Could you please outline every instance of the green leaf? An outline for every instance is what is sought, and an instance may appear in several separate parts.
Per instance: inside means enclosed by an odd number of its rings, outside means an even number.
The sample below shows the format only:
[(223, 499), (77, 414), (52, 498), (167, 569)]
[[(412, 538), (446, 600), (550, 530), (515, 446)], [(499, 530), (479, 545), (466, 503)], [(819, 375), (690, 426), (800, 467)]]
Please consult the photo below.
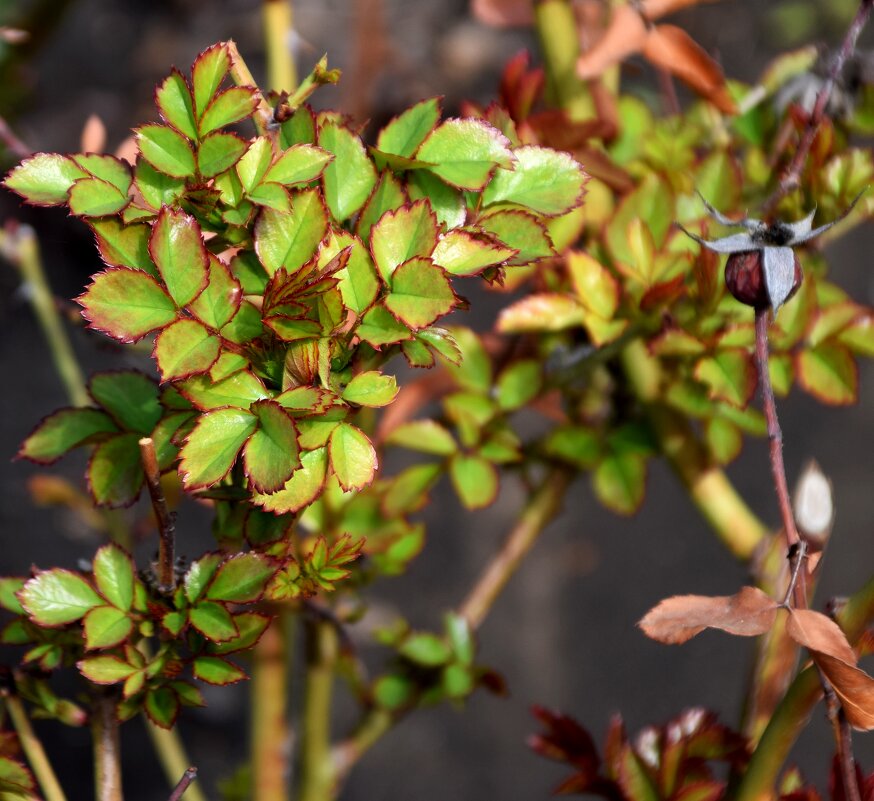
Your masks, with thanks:
[(101, 605), (103, 601), (86, 579), (80, 575), (63, 569), (53, 569), (40, 572), (33, 578), (26, 582), (19, 595), (19, 600), (33, 622), (42, 627), (56, 627), (79, 620), (92, 609)]
[(224, 686), (239, 682), (247, 677), (244, 671), (237, 666), (222, 658), (214, 656), (202, 656), (195, 658), (193, 664), (193, 673), (196, 678), (210, 684)]
[(270, 167), (273, 157), (273, 149), (269, 138), (260, 135), (251, 142), (246, 152), (235, 167), (242, 185), (247, 193), (252, 191), (262, 180)]
[(225, 642), (238, 636), (238, 630), (231, 615), (223, 605), (210, 601), (202, 601), (189, 610), (189, 618), (191, 625), (208, 639), (214, 642)]
[(109, 184), (124, 196), (128, 194), (132, 181), (131, 168), (128, 163), (114, 156), (102, 154), (86, 153), (88, 154), (76, 154), (72, 157), (80, 167), (86, 170), (92, 176)]
[(518, 251), (505, 245), (486, 235), (460, 230), (453, 230), (446, 233), (437, 244), (432, 255), (434, 263), (442, 267), (451, 275), (466, 276), (476, 275), (488, 267), (500, 264), (516, 256)]
[(409, 200), (403, 186), (391, 170), (384, 170), (380, 175), (379, 180), (368, 199), (358, 218), (355, 230), (360, 237), (366, 241), (369, 237), (372, 226), (387, 212), (392, 211), (408, 204)]
[(260, 311), (250, 302), (244, 300), (240, 305), (236, 313), (229, 322), (222, 327), (220, 333), (223, 338), (238, 345), (246, 345), (261, 336), (264, 332)]
[(164, 729), (171, 729), (176, 721), (180, 707), (180, 702), (176, 693), (168, 687), (156, 687), (149, 689), (145, 697), (143, 708), (151, 722)]
[(175, 178), (186, 178), (193, 175), (196, 171), (196, 164), (194, 154), (187, 140), (180, 134), (170, 127), (158, 125), (147, 125), (135, 130), (138, 145), (142, 156), (159, 172)]
[(67, 202), (69, 192), (75, 181), (87, 177), (87, 173), (81, 169), (71, 158), (59, 154), (47, 153), (38, 153), (24, 160), (13, 169), (2, 183), (8, 188), (17, 193), (30, 203), (38, 205), (61, 205)]
[(292, 417), (276, 401), (260, 400), (252, 404), (251, 409), (258, 419), (258, 427), (246, 444), (244, 450), (244, 470), (256, 492), (268, 494), (280, 490), (300, 465), (297, 431)]
[(0, 761), (0, 792), (12, 798), (32, 798), (36, 792), (36, 784), (28, 769), (21, 763), (7, 756), (1, 756)]
[(376, 305), (369, 309), (363, 317), (356, 331), (358, 337), (378, 350), (382, 346), (411, 338), (411, 331), (400, 322), (382, 305)]
[(187, 439), (180, 452), (180, 474), (186, 489), (191, 490), (206, 487), (216, 483), (226, 476), (233, 466), (240, 451), (257, 426), (257, 418), (249, 412), (241, 409), (219, 409), (202, 415)]
[(109, 183), (98, 178), (89, 177), (77, 181), (70, 190), (69, 201), (71, 213), (79, 216), (100, 217), (117, 213), (129, 203), (130, 197)]
[(382, 708), (393, 711), (401, 709), (415, 700), (415, 685), (411, 679), (402, 676), (392, 675), (385, 675), (378, 678), (373, 687), (373, 693), (374, 701)]
[(238, 636), (225, 642), (208, 644), (208, 651), (213, 654), (222, 655), (240, 651), (249, 650), (260, 638), (272, 621), (268, 616), (255, 613), (242, 613), (234, 615), (234, 622), (239, 632)]
[(167, 122), (190, 139), (197, 139), (197, 130), (193, 108), (193, 99), (187, 81), (178, 71), (173, 70), (156, 91), (156, 101), (162, 117)]
[(361, 406), (376, 407), (386, 406), (393, 401), (398, 392), (396, 380), (393, 376), (387, 376), (375, 371), (366, 371), (353, 377), (341, 394), (342, 399), (349, 403)]
[(320, 177), (326, 167), (333, 159), (332, 154), (319, 147), (307, 144), (297, 144), (284, 151), (268, 170), (262, 179), (267, 182), (275, 182), (286, 186), (310, 182)]
[(144, 478), (139, 445), (140, 433), (118, 434), (96, 446), (89, 462), (86, 476), (91, 494), (98, 505), (114, 508), (129, 505), (135, 501), (139, 494)]
[(474, 191), (480, 190), (485, 186), (496, 167), (512, 168), (514, 157), (509, 148), (510, 141), (496, 129), (481, 120), (471, 119), (450, 119), (441, 124), (430, 133), (416, 152), (416, 159), (434, 164), (429, 170), (448, 183), (459, 188)]
[(149, 250), (170, 295), (179, 307), (185, 306), (197, 297), (207, 284), (209, 260), (199, 227), (194, 218), (181, 211), (163, 207), (154, 225), (150, 241)]
[(719, 464), (726, 465), (735, 459), (741, 451), (743, 443), (743, 435), (739, 428), (733, 423), (723, 417), (713, 417), (706, 420), (704, 430), (705, 440), (710, 452)]
[(16, 615), (21, 615), (26, 614), (17, 595), (24, 586), (26, 579), (18, 577), (0, 577), (0, 607)]
[(428, 501), (428, 493), (443, 472), (443, 466), (438, 463), (423, 464), (413, 465), (392, 478), (391, 482), (382, 500), (382, 511), (387, 517), (392, 518), (412, 513), (422, 508)]
[(452, 657), (451, 647), (441, 638), (431, 633), (414, 633), (407, 637), (402, 643), (398, 650), (400, 655), (419, 665), (426, 667), (437, 667), (447, 663)]
[(151, 259), (148, 249), (148, 245), (151, 229), (147, 224), (137, 223), (126, 225), (116, 218), (91, 220), (90, 224), (95, 233), (98, 249), (102, 258), (108, 265), (116, 267), (131, 267), (145, 271), (157, 277), (158, 273)]
[(210, 47), (197, 56), (192, 68), (192, 76), (193, 92), (195, 107), (198, 118), (202, 116), (230, 68), (230, 58), (226, 44), (220, 43)]
[(210, 254), (209, 261), (208, 282), (206, 287), (188, 307), (191, 312), (206, 325), (215, 330), (220, 329), (232, 319), (240, 307), (243, 293), (240, 283), (234, 277), (227, 266), (216, 257)]
[(197, 155), (198, 171), (205, 178), (213, 177), (231, 168), (240, 158), (246, 150), (247, 143), (238, 136), (230, 133), (214, 133), (206, 137), (199, 145)]
[(616, 261), (629, 265), (636, 265), (628, 235), (629, 225), (636, 220), (641, 221), (649, 232), (656, 248), (661, 248), (675, 218), (675, 203), (671, 192), (655, 173), (650, 173), (633, 192), (626, 196), (616, 211), (606, 228), (606, 242), (610, 253)]
[(464, 665), (453, 663), (446, 666), (443, 670), (441, 676), (441, 683), (443, 690), (448, 698), (458, 700), (463, 699), (470, 695), (476, 687), (476, 680), (470, 668)]
[(645, 493), (646, 469), (646, 461), (644, 457), (633, 453), (613, 453), (604, 458), (597, 467), (592, 477), (595, 494), (606, 507), (619, 514), (628, 515), (635, 513), (643, 501)]
[(106, 655), (99, 655), (85, 658), (77, 663), (77, 667), (83, 676), (93, 683), (107, 685), (114, 684), (125, 680), (140, 669), (125, 662), (116, 656)]
[(800, 351), (797, 356), (797, 371), (799, 384), (808, 392), (822, 402), (832, 405), (848, 405), (856, 402), (858, 390), (858, 368), (849, 350), (843, 346), (835, 343), (824, 343), (816, 347)]
[(566, 425), (554, 429), (544, 441), (544, 448), (547, 454), (558, 458), (583, 470), (588, 470), (595, 466), (601, 454), (601, 448), (599, 439), (595, 432), (581, 426)]
[(96, 441), (119, 430), (106, 414), (98, 410), (87, 408), (62, 409), (46, 417), (25, 440), (19, 451), (18, 456), (42, 464), (51, 464), (74, 448), (87, 443)]
[(158, 398), (158, 389), (153, 380), (136, 370), (118, 370), (93, 375), (87, 388), (93, 399), (107, 411), (124, 429), (149, 435), (162, 416), (163, 411)]
[(252, 501), (266, 511), (276, 514), (283, 514), (297, 511), (308, 505), (319, 496), (325, 483), (328, 461), (328, 447), (320, 447), (313, 450), (306, 451), (301, 454), (301, 467), (294, 472), (289, 480), (281, 490), (272, 494), (254, 494)]
[(436, 97), (421, 101), (390, 121), (380, 132), (376, 147), (380, 151), (406, 157), (412, 157), (419, 146), (436, 125), (440, 117), (440, 100)]
[(444, 619), (446, 629), (454, 655), (457, 661), (464, 665), (473, 665), (475, 647), (474, 638), (470, 624), (466, 618), (460, 614), (448, 613)]
[(499, 485), (498, 473), (492, 464), (480, 456), (457, 453), (449, 460), (449, 475), (458, 496), (464, 506), (471, 510), (483, 508), (491, 504), (497, 496)]
[(496, 398), (500, 407), (505, 410), (513, 410), (521, 408), (531, 401), (540, 393), (543, 382), (542, 370), (539, 362), (533, 359), (527, 359), (512, 363), (498, 375), (496, 385)]
[(571, 251), (566, 258), (566, 263), (574, 289), (581, 304), (590, 312), (605, 320), (611, 320), (619, 306), (620, 291), (618, 282), (609, 271), (590, 255), (579, 251)]
[(329, 453), (332, 468), (343, 490), (361, 489), (372, 482), (378, 462), (375, 450), (369, 438), (359, 429), (347, 423), (341, 423), (334, 429), (329, 442)]
[(86, 649), (101, 649), (113, 647), (125, 641), (133, 630), (133, 622), (127, 612), (112, 606), (98, 606), (87, 613), (84, 618), (83, 624)]
[(426, 258), (413, 258), (397, 268), (391, 277), (391, 290), (385, 300), (385, 307), (402, 322), (414, 329), (422, 328), (430, 325), (437, 319), (451, 311), (456, 304), (457, 300), (445, 272)]
[(462, 193), (458, 190), (449, 186), (437, 177), (423, 170), (418, 170), (408, 178), (407, 189), (410, 200), (414, 201), (423, 198), (428, 198), (440, 224), (449, 230), (463, 225), (466, 219), (467, 211)]
[(183, 580), (183, 585), (186, 598), (192, 605), (201, 597), (206, 587), (212, 579), (225, 559), (224, 555), (220, 553), (209, 553), (191, 565)]
[(197, 376), (184, 382), (180, 387), (181, 393), (199, 409), (207, 411), (228, 406), (246, 409), (255, 401), (268, 396), (265, 386), (250, 370), (242, 370), (221, 381), (212, 381), (208, 376)]
[(581, 326), (584, 318), (582, 308), (576, 300), (565, 295), (554, 293), (542, 293), (530, 295), (502, 310), (497, 321), (497, 330), (503, 333), (518, 333), (552, 331), (558, 331)]
[(231, 603), (251, 603), (260, 599), (268, 582), (276, 572), (277, 566), (263, 555), (251, 552), (236, 555), (224, 561), (207, 590), (206, 599)]
[(509, 247), (519, 252), (509, 260), (510, 265), (525, 264), (555, 255), (553, 245), (544, 225), (532, 215), (520, 210), (498, 211), (478, 221), (478, 227), (487, 233), (494, 236)]
[(251, 116), (258, 104), (258, 91), (250, 87), (232, 87), (218, 94), (208, 105), (199, 122), (199, 130), (200, 136), (204, 136), (218, 129), (243, 120)]
[(146, 161), (141, 157), (137, 159), (135, 174), (135, 181), (146, 203), (152, 208), (158, 210), (164, 205), (171, 205), (184, 193), (186, 186), (185, 178), (175, 178), (156, 170)]
[(262, 210), (255, 227), (255, 249), (261, 262), (271, 277), (280, 267), (293, 272), (312, 259), (328, 230), (328, 215), (318, 189), (291, 193), (291, 214), (268, 209)]
[(386, 284), (391, 285), (393, 274), (398, 266), (415, 257), (429, 257), (437, 243), (438, 227), (436, 218), (427, 200), (422, 200), (415, 203), (384, 214), (370, 231), (370, 248), (379, 271)]
[(83, 307), (83, 317), (89, 321), (91, 327), (123, 342), (133, 342), (173, 321), (176, 317), (176, 308), (173, 301), (151, 276), (141, 271), (121, 268), (111, 268), (96, 274), (85, 292), (75, 300)]
[(380, 289), (380, 283), (369, 252), (358, 238), (344, 232), (342, 236), (335, 236), (336, 245), (340, 247), (350, 247), (349, 257), (344, 267), (333, 275), (339, 282), (339, 289), (345, 306), (360, 315), (372, 305)]
[(428, 419), (424, 419), (404, 423), (392, 429), (385, 438), (385, 443), (421, 452), (441, 456), (449, 456), (455, 453), (457, 449), (456, 443), (451, 434), (438, 422)]
[(553, 216), (562, 214), (579, 205), (582, 201), (585, 183), (588, 177), (579, 163), (566, 153), (536, 146), (523, 146), (514, 151), (516, 161), (512, 170), (498, 169), (483, 192), (483, 205), (487, 206), (499, 203), (512, 203), (524, 206), (542, 214)]
[(125, 612), (130, 610), (133, 602), (135, 577), (132, 563), (129, 555), (119, 545), (111, 544), (102, 547), (98, 550), (93, 561), (93, 568), (94, 578), (98, 591), (115, 607)]
[(322, 176), (325, 198), (332, 215), (337, 221), (343, 221), (350, 217), (362, 207), (376, 184), (376, 171), (360, 139), (349, 130), (337, 123), (328, 121), (320, 127), (318, 145), (335, 156), (334, 160), (327, 165)]
[(755, 368), (748, 352), (740, 349), (728, 349), (698, 361), (694, 371), (695, 378), (704, 383), (709, 387), (711, 397), (721, 399), (740, 407), (746, 406), (754, 393), (757, 381)]
[(155, 341), (154, 356), (163, 381), (186, 378), (192, 375), (207, 372), (217, 360), (221, 351), (221, 340), (206, 329), (201, 323), (191, 319), (180, 319), (161, 331)]

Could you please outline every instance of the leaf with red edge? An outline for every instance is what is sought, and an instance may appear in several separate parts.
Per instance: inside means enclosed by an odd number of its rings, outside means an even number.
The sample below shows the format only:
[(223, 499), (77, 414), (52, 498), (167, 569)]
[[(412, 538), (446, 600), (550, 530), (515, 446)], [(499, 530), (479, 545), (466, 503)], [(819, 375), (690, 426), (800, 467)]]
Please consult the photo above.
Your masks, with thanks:
[(86, 648), (91, 649), (103, 649), (117, 646), (128, 638), (133, 629), (133, 622), (128, 613), (112, 606), (102, 605), (90, 610), (83, 619), (83, 626)]
[(217, 656), (199, 656), (193, 660), (193, 673), (196, 678), (207, 683), (220, 686), (224, 686), (236, 683), (247, 678), (243, 670), (229, 661)]
[(257, 426), (257, 417), (246, 410), (227, 408), (215, 410), (200, 417), (181, 450), (179, 471), (186, 489), (192, 490), (209, 486), (221, 480), (232, 468), (240, 451)]
[(417, 159), (434, 164), (427, 169), (446, 182), (459, 188), (474, 191), (481, 190), (488, 182), (496, 167), (511, 169), (515, 160), (509, 141), (501, 132), (481, 120), (471, 119), (449, 119), (433, 130), (423, 142), (416, 153)]
[(327, 233), (329, 223), (327, 210), (317, 189), (291, 193), (291, 214), (265, 208), (259, 216), (254, 230), (255, 249), (262, 264), (270, 277), (281, 268), (293, 273), (313, 258), (319, 245)]
[(207, 286), (188, 307), (195, 316), (210, 328), (217, 330), (221, 328), (231, 320), (239, 308), (242, 301), (242, 289), (239, 282), (233, 275), (228, 267), (216, 257), (210, 254), (208, 280)]
[(85, 293), (75, 299), (83, 308), (82, 314), (89, 322), (91, 327), (123, 342), (133, 342), (158, 329), (170, 324), (177, 316), (174, 302), (151, 276), (138, 270), (119, 268), (110, 268), (105, 271), (97, 273)]
[(100, 443), (95, 449), (88, 464), (86, 478), (90, 492), (98, 505), (113, 508), (128, 506), (136, 500), (141, 490), (144, 478), (139, 445), (140, 433), (127, 433), (114, 436)]
[(206, 108), (199, 121), (199, 133), (202, 137), (218, 129), (246, 119), (253, 113), (258, 103), (258, 94), (256, 89), (249, 87), (232, 87), (215, 96)]
[(703, 48), (682, 29), (672, 25), (659, 25), (650, 30), (643, 47), (643, 54), (652, 64), (677, 76), (698, 93), (706, 98), (726, 114), (736, 114), (736, 105), (729, 94), (724, 75), (717, 62), (712, 59)]
[(221, 351), (221, 339), (208, 331), (199, 321), (191, 319), (180, 319), (163, 329), (156, 339), (153, 354), (164, 381), (186, 378), (196, 374), (207, 372), (217, 360)]
[(158, 727), (168, 730), (174, 726), (181, 706), (179, 697), (174, 690), (167, 686), (151, 687), (146, 693), (143, 708), (150, 721)]
[(253, 488), (257, 492), (267, 494), (281, 490), (294, 471), (301, 465), (297, 437), (297, 431), (293, 419), (284, 408), (274, 401), (268, 400), (261, 400), (252, 404), (250, 410), (258, 419), (258, 428), (246, 443), (243, 454), (244, 468)]
[(343, 221), (359, 211), (370, 195), (377, 181), (376, 171), (360, 139), (348, 129), (334, 122), (324, 122), (319, 131), (318, 145), (336, 157), (324, 168), (322, 177), (325, 199), (333, 217), (339, 221)]
[(393, 119), (380, 131), (376, 146), (379, 151), (404, 157), (412, 157), (419, 146), (438, 123), (440, 116), (440, 98), (434, 97), (422, 101), (409, 108)]
[(727, 349), (699, 360), (694, 371), (695, 378), (708, 386), (711, 397), (722, 399), (735, 406), (744, 407), (748, 404), (755, 391), (757, 380), (756, 370), (749, 353), (743, 349)]
[(118, 428), (109, 416), (102, 411), (91, 408), (69, 408), (59, 410), (43, 419), (25, 440), (19, 449), (18, 456), (40, 464), (51, 464), (76, 447), (98, 441), (118, 432)]
[(248, 144), (236, 134), (219, 132), (211, 134), (202, 140), (198, 148), (197, 155), (198, 172), (205, 178), (211, 178), (228, 170), (235, 165), (246, 150)]
[(61, 154), (47, 153), (38, 153), (20, 162), (8, 175), (2, 183), (9, 189), (17, 193), (29, 203), (37, 205), (61, 205), (67, 202), (69, 192), (75, 181), (88, 177), (87, 173), (79, 167), (74, 160)]
[(230, 68), (230, 57), (226, 43), (220, 43), (210, 47), (198, 55), (192, 67), (192, 78), (194, 102), (195, 109), (198, 119), (202, 116)]
[(199, 227), (194, 218), (182, 212), (165, 207), (160, 212), (153, 228), (149, 246), (150, 253), (171, 297), (181, 307), (191, 303), (206, 286), (208, 279), (208, 255)]
[(456, 305), (457, 299), (452, 289), (445, 271), (426, 258), (413, 258), (399, 266), (394, 272), (391, 278), (391, 289), (385, 300), (385, 307), (403, 323), (414, 329), (423, 328), (449, 312)]
[(416, 257), (429, 257), (437, 243), (438, 229), (437, 219), (428, 201), (424, 199), (412, 204), (386, 213), (375, 223), (370, 232), (370, 248), (376, 265), (386, 284), (391, 285), (392, 275), (398, 266)]
[(347, 423), (340, 423), (332, 432), (329, 443), (329, 452), (332, 469), (343, 490), (361, 489), (372, 482), (378, 463), (376, 452), (369, 438), (359, 429)]
[(194, 154), (188, 141), (174, 129), (166, 126), (152, 124), (136, 129), (135, 134), (141, 155), (158, 172), (174, 178), (186, 178), (196, 173), (196, 163)]
[(122, 210), (130, 201), (130, 197), (108, 182), (95, 177), (90, 177), (78, 180), (69, 191), (69, 204), (71, 213), (78, 216), (93, 217), (100, 217), (114, 214)]
[(318, 497), (324, 486), (327, 474), (328, 460), (328, 447), (319, 448), (301, 453), (301, 467), (296, 470), (281, 490), (272, 494), (254, 494), (252, 498), (253, 503), (274, 514), (283, 514), (297, 511), (308, 505)]
[(307, 144), (299, 144), (286, 149), (266, 172), (263, 178), (264, 182), (275, 182), (286, 186), (310, 182), (320, 177), (326, 167), (334, 158), (332, 154), (319, 147)]
[(671, 597), (662, 601), (648, 612), (637, 624), (647, 636), (664, 643), (679, 644), (687, 641), (707, 628), (715, 628), (741, 636), (757, 636), (772, 629), (778, 609), (777, 603), (765, 593), (754, 587), (743, 587), (736, 595), (711, 597), (691, 595)]
[(848, 405), (856, 402), (858, 395), (858, 369), (856, 363), (848, 349), (834, 342), (826, 342), (816, 347), (803, 349), (796, 355), (796, 367), (799, 384), (809, 393), (821, 401), (833, 405)]
[(450, 274), (460, 276), (470, 276), (478, 274), (488, 267), (501, 264), (518, 255), (519, 250), (507, 246), (493, 237), (475, 232), (462, 230), (451, 230), (441, 237), (434, 250), (432, 256), (434, 263), (446, 270)]
[(515, 333), (545, 331), (556, 331), (581, 326), (584, 320), (583, 309), (574, 298), (556, 293), (540, 293), (528, 296), (502, 310), (497, 321), (497, 330), (503, 333)]
[(813, 659), (828, 679), (840, 701), (842, 709), (849, 723), (856, 729), (866, 731), (874, 730), (874, 678), (852, 664), (823, 652), (814, 652)]
[(380, 173), (379, 180), (368, 199), (358, 217), (355, 230), (358, 235), (364, 240), (368, 239), (373, 225), (388, 212), (410, 204), (410, 199), (404, 186), (389, 168)]
[(64, 569), (54, 569), (38, 572), (35, 577), (27, 581), (18, 595), (19, 601), (32, 621), (41, 627), (57, 627), (79, 620), (91, 610), (104, 603), (92, 586), (83, 576)]
[(141, 223), (124, 224), (116, 218), (111, 218), (90, 220), (89, 223), (94, 232), (98, 249), (102, 258), (109, 266), (120, 267), (129, 267), (142, 270), (156, 277), (160, 277), (148, 251), (148, 245), (151, 229), (147, 224)]
[(410, 339), (412, 334), (409, 328), (399, 321), (388, 311), (384, 305), (379, 304), (370, 308), (363, 316), (356, 330), (357, 336), (377, 349), (389, 344)]
[(197, 129), (193, 107), (193, 98), (187, 82), (180, 72), (173, 70), (157, 89), (155, 98), (160, 114), (164, 120), (190, 139), (197, 139)]
[(269, 581), (277, 570), (277, 565), (266, 556), (253, 552), (249, 552), (232, 556), (222, 563), (209, 585), (205, 597), (213, 601), (242, 604), (255, 602), (260, 599)]
[(493, 236), (509, 247), (518, 250), (517, 254), (509, 260), (509, 264), (514, 265), (525, 264), (555, 255), (555, 249), (544, 224), (533, 215), (521, 210), (507, 210), (490, 214), (478, 221), (477, 226), (488, 234)]

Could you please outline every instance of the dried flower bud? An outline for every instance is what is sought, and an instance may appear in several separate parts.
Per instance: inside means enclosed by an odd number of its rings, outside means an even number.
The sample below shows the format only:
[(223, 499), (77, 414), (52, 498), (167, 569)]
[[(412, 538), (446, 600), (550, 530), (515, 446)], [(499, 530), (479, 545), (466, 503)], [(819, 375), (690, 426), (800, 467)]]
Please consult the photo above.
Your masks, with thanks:
[[(763, 250), (749, 250), (730, 254), (725, 267), (725, 279), (727, 288), (736, 299), (742, 303), (758, 309), (770, 307), (771, 303), (763, 267)], [(794, 277), (792, 287), (786, 296), (784, 302), (790, 299), (797, 291), (803, 281), (803, 270), (796, 254), (794, 260)]]

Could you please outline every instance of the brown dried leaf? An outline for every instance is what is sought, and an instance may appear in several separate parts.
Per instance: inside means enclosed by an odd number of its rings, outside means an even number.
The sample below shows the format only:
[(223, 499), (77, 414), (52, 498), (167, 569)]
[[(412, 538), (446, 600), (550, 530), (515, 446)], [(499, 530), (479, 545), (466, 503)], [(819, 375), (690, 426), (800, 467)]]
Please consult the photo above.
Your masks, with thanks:
[(577, 73), (581, 79), (590, 79), (599, 75), (610, 66), (642, 50), (647, 39), (648, 32), (641, 14), (628, 5), (622, 5), (615, 10), (609, 26), (603, 36), (592, 49), (581, 55), (577, 62)]
[(115, 150), (114, 155), (118, 158), (134, 166), (139, 150), (137, 139), (132, 135), (124, 139)]
[(852, 665), (856, 663), (856, 655), (839, 626), (827, 616), (821, 613), (805, 609), (790, 609), (786, 628), (788, 635), (800, 645), (817, 654), (825, 654), (848, 663)]
[(715, 0), (643, 0), (640, 5), (641, 11), (647, 19), (653, 20), (665, 15), (673, 13), (685, 8), (707, 2), (715, 2)]
[(85, 153), (103, 153), (106, 145), (107, 133), (105, 125), (100, 117), (95, 114), (91, 114), (86, 121), (81, 134), (80, 141), (81, 151)]
[(653, 64), (677, 76), (697, 92), (709, 100), (725, 113), (735, 113), (736, 107), (727, 90), (725, 78), (719, 65), (681, 28), (670, 25), (662, 25), (651, 29), (643, 46), (643, 54)]
[(526, 26), (534, 23), (533, 0), (472, 0), (472, 12), (475, 18), (485, 24), (497, 27)]
[(856, 729), (867, 731), (874, 729), (874, 679), (858, 667), (822, 652), (814, 653), (814, 660), (830, 682), (840, 701), (848, 722)]
[(775, 620), (778, 607), (776, 602), (760, 589), (753, 587), (743, 587), (736, 595), (715, 597), (690, 595), (672, 597), (664, 600), (648, 612), (638, 624), (647, 636), (664, 643), (678, 644), (688, 641), (706, 628), (715, 628), (741, 636), (756, 636), (769, 631)]

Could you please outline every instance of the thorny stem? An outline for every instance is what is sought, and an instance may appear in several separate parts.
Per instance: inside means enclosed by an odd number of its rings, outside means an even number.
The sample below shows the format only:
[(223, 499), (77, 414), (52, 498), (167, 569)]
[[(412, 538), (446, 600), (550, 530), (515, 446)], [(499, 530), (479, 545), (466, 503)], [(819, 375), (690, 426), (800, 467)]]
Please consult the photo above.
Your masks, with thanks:
[(297, 77), (291, 43), (293, 32), (293, 10), (290, 0), (263, 0), (262, 9), (262, 17), (267, 59), (267, 88), (277, 91), (292, 91), (297, 85)]
[(41, 788), (45, 801), (66, 801), (66, 797), (60, 785), (49, 760), (40, 741), (36, 735), (28, 717), (21, 699), (8, 688), (4, 688), (0, 694), (7, 709), (21, 747), (34, 774)]
[(789, 165), (780, 178), (777, 188), (764, 205), (766, 213), (774, 212), (781, 199), (800, 186), (801, 175), (820, 126), (825, 116), (826, 108), (835, 86), (848, 59), (853, 55), (858, 38), (865, 26), (874, 5), (874, 0), (861, 0), (858, 10), (848, 29), (839, 51), (833, 60), (825, 82), (817, 96), (814, 106), (794, 155)]
[(92, 705), (91, 722), (94, 760), (95, 794), (96, 801), (123, 801), (119, 728), (117, 713), (117, 703), (114, 691), (103, 688), (97, 688)]
[(827, 714), (832, 727), (836, 744), (836, 750), (841, 771), (841, 777), (845, 795), (846, 801), (861, 801), (861, 794), (857, 779), (852, 747), (852, 739), (849, 725), (841, 705), (832, 686), (822, 672), (818, 670), (820, 681), (823, 685)]
[[(143, 715), (147, 730), (167, 779), (170, 784), (186, 771), (190, 761), (180, 738), (178, 728), (168, 730), (160, 727), (150, 721)], [(208, 801), (198, 783), (189, 786), (186, 801)]]
[(786, 590), (781, 606), (788, 609), (790, 599), (794, 594), (797, 584), (801, 568), (807, 555), (807, 541), (801, 540), (797, 545), (790, 550), (789, 558), (792, 565), (792, 569), (789, 583)]
[(139, 439), (142, 463), (146, 481), (157, 523), (159, 535), (158, 568), (158, 577), (159, 589), (165, 593), (171, 593), (175, 588), (175, 524), (173, 515), (168, 509), (160, 479), (160, 472), (153, 440), (149, 436)]
[(179, 801), (196, 778), (197, 774), (197, 767), (190, 767), (187, 768), (171, 794), (168, 801)]
[(230, 70), (231, 77), (237, 86), (247, 86), (257, 89), (258, 104), (253, 118), (257, 131), (261, 135), (268, 134), (273, 126), (273, 113), (260, 90), (248, 66), (242, 57), (234, 40), (227, 40), (227, 45), (231, 63)]

